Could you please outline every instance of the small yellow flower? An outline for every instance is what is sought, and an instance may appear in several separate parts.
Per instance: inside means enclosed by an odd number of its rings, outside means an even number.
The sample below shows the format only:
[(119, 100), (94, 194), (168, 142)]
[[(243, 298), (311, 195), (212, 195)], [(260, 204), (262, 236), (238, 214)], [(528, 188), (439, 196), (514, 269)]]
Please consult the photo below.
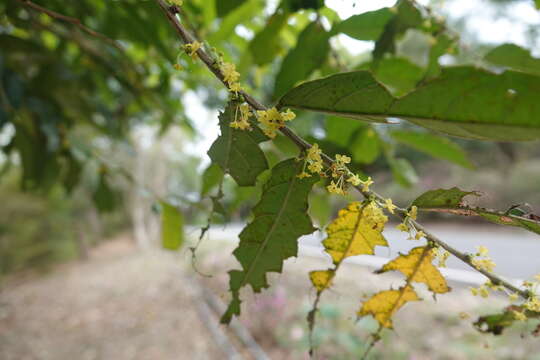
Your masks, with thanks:
[(484, 246), (477, 246), (478, 256), (484, 257), (488, 255), (489, 250)]
[(290, 121), (296, 118), (296, 114), (289, 109), (286, 110), (288, 111), (282, 112), (280, 113), (283, 121)]
[(173, 65), (174, 69), (178, 71), (182, 70), (184, 68), (179, 64), (177, 63)]
[(236, 82), (229, 85), (229, 91), (234, 92), (238, 92), (242, 91), (242, 87), (241, 87), (240, 83)]
[(236, 70), (235, 64), (225, 62), (220, 66), (220, 70), (223, 76), (225, 81), (230, 85), (239, 81), (240, 75)]
[(394, 214), (394, 209), (398, 207), (397, 206), (393, 204), (392, 200), (390, 198), (385, 200), (385, 204), (384, 206), (390, 213)]
[(361, 184), (362, 182), (358, 175), (354, 174), (352, 174), (347, 180), (347, 182), (351, 183), (353, 186), (357, 186)]
[(320, 159), (320, 154), (321, 156), (322, 151), (319, 147), (317, 143), (316, 143), (311, 146), (307, 153), (307, 158), (308, 160), (317, 161)]
[(528, 310), (536, 312), (540, 312), (540, 302), (539, 298), (534, 296), (534, 297), (529, 298), (529, 299), (524, 305)]
[(312, 177), (310, 176), (312, 175), (304, 171), (296, 176), (301, 179), (308, 177)]
[(479, 289), (479, 293), (481, 297), (485, 298), (489, 297), (489, 292), (488, 288), (484, 287), (486, 286), (481, 286)]
[(337, 184), (333, 181), (331, 181), (330, 185), (327, 186), (328, 193), (329, 192), (334, 194), (343, 195), (345, 194), (342, 188)]
[(477, 296), (478, 294), (478, 289), (476, 288), (471, 288), (473, 287), (469, 288), (473, 296)]
[(308, 165), (308, 170), (313, 173), (320, 173), (323, 169), (323, 167), (322, 162), (315, 162)]
[[(242, 104), (236, 108), (235, 116), (235, 120), (230, 123), (230, 126), (233, 128), (243, 130), (251, 130), (251, 125), (249, 122), (249, 118), (251, 115), (251, 113), (249, 105), (244, 103), (245, 104)], [(239, 117), (238, 115), (238, 110), (240, 113)]]
[(416, 241), (417, 240), (421, 240), (420, 239), (426, 236), (426, 234), (422, 231), (418, 231), (415, 236)]
[(265, 134), (271, 138), (274, 138), (278, 130), (284, 126), (285, 121), (289, 121), (294, 119), (295, 115), (292, 111), (288, 110), (281, 113), (274, 107), (267, 110), (259, 111), (257, 112), (258, 116), (258, 121), (264, 125), (264, 130)]
[(362, 182), (363, 188), (362, 186), (362, 191), (365, 192), (369, 192), (369, 187), (374, 183), (371, 177), (368, 177), (368, 179)]
[(441, 252), (439, 252), (438, 256), (439, 262), (438, 266), (444, 268), (446, 267), (446, 262), (450, 255), (451, 254), (447, 251), (443, 249), (439, 249), (443, 251)]
[(409, 209), (408, 215), (412, 220), (416, 220), (417, 218), (417, 214), (418, 210), (417, 206), (415, 206), (413, 205), (410, 210)]
[(345, 155), (336, 154), (335, 157), (336, 162), (338, 166), (345, 166), (343, 165), (348, 164), (351, 162), (351, 158)]
[(509, 299), (511, 302), (515, 302), (519, 299), (519, 295), (517, 293), (513, 293), (509, 295)]
[(193, 41), (192, 43), (185, 44), (184, 47), (185, 50), (192, 59), (195, 60), (198, 58), (197, 52), (202, 46), (202, 44), (201, 43), (197, 41)]
[(400, 223), (400, 224), (396, 226), (397, 229), (404, 232), (409, 232), (410, 230), (408, 226), (404, 223)]
[(487, 258), (488, 259), (472, 259), (471, 262), (474, 267), (480, 270), (484, 270), (490, 272), (492, 272), (494, 268), (496, 265), (491, 259)]
[(512, 311), (512, 313), (515, 319), (519, 321), (527, 321), (527, 316), (522, 312), (516, 311)]

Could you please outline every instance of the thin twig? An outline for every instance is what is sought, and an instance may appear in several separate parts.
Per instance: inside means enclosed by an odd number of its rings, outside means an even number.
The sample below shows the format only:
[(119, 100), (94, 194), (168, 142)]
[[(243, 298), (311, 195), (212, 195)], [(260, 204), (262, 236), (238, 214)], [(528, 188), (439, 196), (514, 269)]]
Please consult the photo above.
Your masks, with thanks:
[[(422, 226), (415, 221), (413, 223), (417, 228), (425, 233), (425, 238), (441, 247), (468, 265), (488, 278), (493, 284), (503, 286), (509, 290), (520, 295), (523, 299), (529, 299), (531, 294), (527, 291), (519, 289), (502, 278), (495, 274), (478, 268), (474, 266), (469, 255), (463, 253), (452, 247), (434, 235), (430, 233)], [(179, 11), (175, 6), (168, 6), (164, 0), (155, 0), (161, 8), (169, 21), (180, 37), (185, 44), (190, 44), (196, 39), (185, 29), (176, 16)], [(216, 65), (216, 61), (202, 48), (197, 50), (197, 55), (213, 74), (226, 86), (228, 85), (219, 69)], [(294, 142), (296, 146), (302, 150), (308, 150), (312, 145), (285, 126), (280, 129), (280, 132)], [(240, 91), (241, 94), (249, 105), (256, 110), (268, 110), (265, 106), (244, 91)], [(354, 187), (367, 199), (373, 199), (383, 203), (385, 200), (382, 196), (373, 191), (364, 191), (359, 185)], [(403, 221), (407, 216), (407, 210), (403, 208), (395, 208), (395, 215)], [(320, 154), (324, 163), (328, 166), (332, 166), (335, 162), (327, 155), (324, 153)]]
[(64, 15), (59, 13), (43, 7), (28, 0), (16, 0), (21, 4), (33, 10), (38, 12), (43, 13), (57, 20), (70, 23), (80, 29), (84, 32), (88, 34), (101, 40), (106, 42), (120, 51), (123, 52), (124, 50), (119, 43), (103, 34), (96, 31), (88, 27), (82, 23), (80, 19)]

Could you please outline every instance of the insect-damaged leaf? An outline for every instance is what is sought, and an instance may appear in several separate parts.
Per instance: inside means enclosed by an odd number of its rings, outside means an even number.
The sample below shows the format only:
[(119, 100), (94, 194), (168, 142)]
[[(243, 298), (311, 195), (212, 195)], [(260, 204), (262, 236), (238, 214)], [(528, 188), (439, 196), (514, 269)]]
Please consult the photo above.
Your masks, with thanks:
[(478, 331), (485, 333), (491, 333), (495, 335), (501, 335), (505, 329), (513, 325), (514, 322), (519, 321), (516, 316), (516, 313), (521, 313), (529, 319), (540, 318), (540, 313), (525, 309), (523, 306), (512, 305), (505, 308), (503, 312), (499, 313), (482, 316), (473, 324)]
[(232, 294), (232, 299), (226, 312), (221, 319), (221, 323), (229, 323), (233, 315), (240, 315), (240, 303), (239, 292), (241, 288), (250, 284), (254, 292), (258, 292), (269, 286), (266, 277), (267, 272), (281, 272), (283, 263), (286, 259), (297, 255), (297, 240), (300, 236), (312, 233), (315, 229), (307, 213), (308, 205), (308, 196), (314, 183), (318, 181), (318, 175), (301, 179), (296, 176), (302, 171), (303, 163), (290, 159), (279, 163), (272, 170), (270, 178), (263, 188), (263, 193), (260, 201), (253, 209), (254, 218), (243, 230), (240, 235), (240, 243), (233, 253), (242, 266), (242, 270), (233, 270), (229, 272), (230, 278), (230, 290)]
[(319, 300), (324, 290), (329, 288), (336, 273), (343, 261), (348, 257), (365, 254), (374, 254), (374, 249), (376, 245), (384, 246), (388, 246), (387, 242), (382, 233), (384, 226), (388, 219), (383, 213), (380, 207), (374, 202), (352, 202), (345, 208), (339, 211), (338, 216), (326, 229), (328, 237), (323, 242), (326, 251), (332, 258), (334, 265), (332, 269), (311, 271), (309, 275), (311, 281), (317, 292), (316, 298), (312, 309), (308, 314), (307, 318), (311, 337), (315, 324)]
[(382, 327), (393, 328), (392, 317), (396, 311), (400, 309), (404, 304), (408, 302), (421, 300), (411, 286), (409, 285), (396, 290), (387, 290), (377, 293), (364, 303), (358, 312), (358, 316), (372, 315), (379, 323)]
[(402, 272), (407, 278), (408, 282), (416, 282), (425, 283), (432, 292), (440, 294), (450, 291), (445, 279), (436, 267), (432, 263), (433, 259), (432, 250), (430, 247), (415, 247), (406, 255), (402, 255), (384, 265), (382, 269), (378, 271), (380, 273), (394, 270)]
[(537, 76), (513, 71), (497, 74), (469, 66), (458, 66), (443, 69), (440, 76), (427, 81), (402, 98), (395, 98), (366, 71), (343, 73), (304, 83), (292, 89), (280, 99), (279, 106), (311, 110), (371, 121), (383, 121), (390, 116), (404, 119), (417, 125), (459, 137), (505, 141), (532, 140), (540, 138), (540, 105), (536, 94), (540, 93), (540, 83)]
[(219, 115), (219, 122), (221, 134), (212, 145), (208, 153), (213, 162), (218, 164), (224, 172), (230, 174), (239, 186), (250, 186), (254, 185), (259, 174), (268, 168), (268, 164), (265, 156), (258, 144), (268, 140), (259, 128), (254, 126), (252, 131), (232, 129), (229, 124), (240, 114), (237, 114), (239, 103), (232, 100), (227, 106), (224, 112)]
[(321, 292), (330, 287), (332, 281), (335, 274), (334, 269), (329, 269), (327, 270), (321, 270), (311, 271), (309, 274), (310, 279), (317, 292)]
[(431, 190), (423, 194), (411, 203), (420, 209), (450, 213), (467, 216), (477, 215), (489, 221), (497, 224), (520, 227), (524, 229), (540, 235), (540, 218), (538, 215), (523, 213), (515, 214), (510, 211), (503, 212), (484, 208), (467, 206), (463, 201), (463, 198), (468, 195), (474, 195), (479, 196), (479, 193), (472, 191), (473, 192), (464, 191), (456, 187), (449, 189), (443, 189)]
[[(375, 246), (388, 246), (387, 242), (381, 233), (387, 220), (378, 207), (373, 203), (364, 206), (359, 202), (353, 202), (344, 209), (340, 210), (336, 219), (328, 226), (326, 231), (328, 236), (323, 242), (326, 252), (331, 256), (334, 263), (339, 263), (348, 257), (365, 254), (370, 255), (374, 254), (374, 250)], [(371, 219), (376, 218), (375, 222)], [(373, 216), (375, 212), (377, 217)]]

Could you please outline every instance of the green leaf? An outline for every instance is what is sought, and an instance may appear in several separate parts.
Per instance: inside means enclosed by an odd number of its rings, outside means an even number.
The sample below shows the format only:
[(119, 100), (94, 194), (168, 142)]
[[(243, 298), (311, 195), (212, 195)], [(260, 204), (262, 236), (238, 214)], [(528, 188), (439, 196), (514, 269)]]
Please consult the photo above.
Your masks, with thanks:
[(253, 1), (248, 1), (243, 4), (239, 7), (230, 12), (226, 17), (224, 17), (219, 25), (219, 29), (211, 34), (207, 37), (208, 43), (215, 45), (228, 40), (234, 33), (236, 26), (243, 22), (246, 18), (255, 12), (257, 12), (259, 4)]
[(424, 70), (423, 69), (404, 58), (391, 57), (383, 59), (380, 61), (376, 69), (375, 74), (376, 79), (381, 82), (392, 90), (395, 96), (401, 96), (414, 89), (416, 85), (422, 78), (424, 74)]
[(418, 182), (418, 176), (414, 168), (408, 160), (402, 158), (398, 158), (388, 157), (387, 160), (389, 164), (392, 174), (396, 182), (405, 187), (410, 187), (414, 184)]
[(449, 189), (443, 189), (431, 190), (423, 194), (411, 203), (420, 209), (449, 213), (466, 216), (477, 215), (491, 222), (502, 225), (520, 227), (524, 229), (540, 235), (540, 217), (533, 214), (525, 214), (517, 215), (511, 211), (504, 212), (478, 207), (472, 207), (465, 204), (463, 200), (466, 196), (471, 195), (480, 196), (480, 194), (474, 191), (470, 192), (462, 190), (456, 187)]
[(530, 51), (514, 44), (503, 44), (491, 50), (489, 53), (485, 55), (484, 60), (498, 66), (506, 67), (515, 70), (532, 74), (540, 75), (540, 59), (531, 56)]
[(215, 5), (216, 7), (217, 16), (219, 17), (223, 17), (225, 16), (232, 11), (243, 4), (246, 0), (217, 0)]
[(375, 121), (384, 121), (386, 113), (394, 101), (394, 97), (380, 84), (375, 80), (370, 72), (364, 71), (353, 72), (336, 74), (322, 79), (306, 82), (294, 88), (285, 94), (279, 101), (279, 107), (288, 107), (316, 111), (364, 120)]
[(253, 59), (256, 64), (260, 66), (272, 62), (275, 58), (276, 54), (280, 52), (282, 45), (279, 34), (284, 26), (285, 26), (289, 17), (290, 13), (278, 8), (274, 14), (269, 18), (265, 27), (253, 38), (248, 47), (253, 56)]
[(327, 116), (325, 120), (325, 125), (326, 139), (340, 146), (344, 147), (348, 147), (350, 141), (353, 137), (358, 129), (367, 127), (364, 123), (360, 122), (351, 122), (344, 118), (339, 117), (335, 116)]
[(202, 175), (202, 179), (201, 196), (205, 196), (212, 189), (220, 183), (222, 179), (224, 174), (219, 165), (212, 163), (205, 170)]
[(457, 41), (443, 32), (435, 37), (436, 43), (432, 45), (430, 49), (429, 56), (428, 64), (425, 75), (427, 79), (440, 75), (441, 67), (439, 63), (439, 58), (443, 55), (447, 53), (452, 53), (455, 51), (454, 44)]
[(443, 189), (431, 190), (426, 192), (417, 198), (413, 201), (412, 205), (416, 206), (420, 209), (425, 208), (455, 208), (461, 206), (463, 201), (463, 197), (470, 195), (480, 196), (479, 192), (471, 191), (464, 191), (456, 187), (448, 189)]
[(394, 15), (389, 8), (381, 8), (381, 9), (352, 16), (337, 24), (332, 32), (335, 33), (342, 33), (358, 40), (362, 40), (366, 41), (373, 40), (377, 40), (383, 32), (384, 28), (388, 22)]
[(163, 201), (160, 202), (162, 208), (161, 219), (162, 247), (169, 250), (176, 250), (180, 248), (184, 240), (183, 227), (183, 218), (182, 214), (177, 207), (171, 205)]
[(324, 0), (285, 0), (284, 3), (292, 12), (295, 12), (302, 9), (312, 9), (316, 10), (324, 6)]
[(535, 4), (536, 8), (540, 10), (540, 0), (535, 0)]
[(537, 95), (540, 91), (540, 82), (536, 76), (512, 71), (496, 74), (469, 66), (445, 68), (440, 76), (424, 83), (406, 96), (396, 99), (366, 71), (360, 71), (338, 74), (322, 79), (306, 82), (292, 89), (280, 99), (279, 106), (323, 112), (348, 117), (372, 121), (383, 121), (388, 117), (398, 117), (427, 128), (460, 137), (502, 141), (532, 140), (540, 138), (540, 103), (537, 99)]
[(531, 140), (540, 138), (540, 103), (537, 95), (540, 91), (540, 82), (538, 77), (512, 71), (496, 74), (472, 67), (465, 66), (444, 69), (439, 77), (427, 82), (403, 98), (397, 100), (389, 111), (391, 115), (404, 118), (418, 125), (452, 135), (470, 138), (505, 141)]
[(370, 128), (366, 128), (358, 133), (355, 140), (352, 145), (351, 150), (354, 160), (357, 162), (365, 164), (371, 164), (376, 160), (380, 153), (380, 149), (379, 140), (374, 130)]
[(436, 158), (446, 160), (470, 169), (474, 168), (474, 166), (469, 160), (465, 151), (457, 144), (446, 138), (427, 133), (412, 132), (406, 131), (394, 131), (389, 134), (397, 141)]
[(412, 28), (421, 28), (423, 21), (422, 15), (415, 5), (413, 1), (404, 0), (398, 2), (395, 16), (388, 21), (381, 36), (377, 39), (373, 53), (373, 59), (376, 64), (387, 53), (395, 53), (395, 43), (406, 31)]
[(282, 63), (279, 73), (277, 75), (274, 90), (274, 97), (279, 97), (292, 87), (299, 81), (305, 79), (326, 60), (329, 49), (329, 33), (317, 22), (311, 22), (299, 35), (297, 45), (287, 54)]
[(269, 286), (265, 275), (270, 272), (281, 272), (283, 263), (286, 259), (297, 255), (297, 241), (300, 236), (312, 233), (315, 229), (307, 213), (308, 205), (308, 196), (314, 184), (319, 180), (317, 176), (300, 179), (296, 176), (302, 171), (303, 163), (288, 159), (276, 165), (272, 170), (270, 179), (264, 186), (261, 199), (253, 210), (253, 219), (240, 234), (240, 243), (233, 253), (242, 266), (242, 270), (233, 270), (229, 272), (230, 278), (230, 290), (232, 294), (232, 299), (226, 312), (221, 319), (221, 323), (229, 323), (233, 315), (240, 315), (240, 288), (250, 284), (254, 292), (258, 292)]
[(230, 174), (239, 186), (251, 186), (255, 185), (258, 175), (269, 167), (265, 156), (258, 144), (268, 139), (258, 127), (254, 126), (252, 131), (234, 129), (229, 126), (230, 122), (234, 120), (236, 109), (239, 103), (233, 101), (228, 104), (224, 112), (219, 115), (219, 122), (221, 134), (212, 145), (208, 153), (213, 162), (218, 164), (224, 172)]

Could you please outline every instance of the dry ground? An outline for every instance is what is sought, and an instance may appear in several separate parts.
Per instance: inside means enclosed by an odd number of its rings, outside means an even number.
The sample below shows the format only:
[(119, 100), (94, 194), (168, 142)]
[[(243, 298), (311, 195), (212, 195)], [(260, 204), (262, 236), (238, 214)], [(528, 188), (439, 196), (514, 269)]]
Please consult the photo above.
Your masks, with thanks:
[[(62, 360), (85, 359), (125, 360), (136, 359), (226, 359), (225, 355), (197, 312), (197, 305), (201, 300), (194, 284), (203, 283), (224, 301), (228, 300), (226, 271), (237, 266), (229, 255), (235, 244), (214, 239), (204, 243), (199, 259), (199, 270), (215, 275), (208, 279), (193, 273), (188, 253), (172, 254), (160, 251), (139, 252), (125, 236), (107, 243), (93, 252), (90, 260), (84, 263), (76, 262), (58, 267), (46, 275), (21, 279), (16, 277), (5, 282), (0, 293), (0, 360), (47, 359)], [(481, 336), (471, 326), (472, 319), (481, 314), (496, 310), (508, 304), (502, 297), (487, 300), (472, 297), (466, 288), (453, 283), (454, 291), (434, 301), (427, 292), (422, 293), (427, 301), (408, 305), (397, 315), (394, 322), (397, 331), (385, 333), (382, 341), (372, 352), (372, 359), (523, 359), (540, 360), (540, 340), (529, 335), (532, 325), (519, 324), (503, 337)], [(273, 288), (256, 297), (248, 291), (243, 294), (243, 322), (272, 359), (307, 359), (307, 337), (305, 317), (313, 298), (306, 273), (312, 269), (324, 269), (330, 262), (309, 257), (286, 262), (285, 274), (272, 276)], [(371, 270), (352, 265), (344, 265), (334, 287), (323, 298), (315, 339), (320, 344), (316, 359), (355, 359), (364, 351), (369, 332), (374, 329), (375, 323), (368, 317), (355, 324), (354, 318), (362, 297), (392, 286), (397, 287), (402, 278), (390, 274), (372, 275)], [(471, 319), (461, 320), (459, 312), (469, 312)]]

